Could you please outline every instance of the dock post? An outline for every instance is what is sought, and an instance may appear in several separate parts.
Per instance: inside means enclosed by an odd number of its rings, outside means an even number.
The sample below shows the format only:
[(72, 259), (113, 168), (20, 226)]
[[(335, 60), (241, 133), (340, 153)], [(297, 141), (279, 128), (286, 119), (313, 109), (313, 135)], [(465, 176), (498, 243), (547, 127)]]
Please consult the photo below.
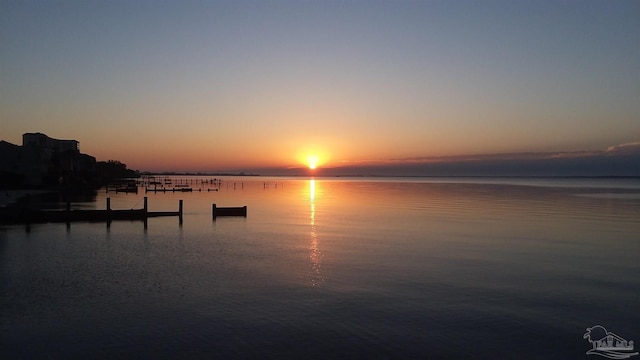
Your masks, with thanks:
[(107, 197), (106, 199), (106, 203), (107, 221), (107, 227), (109, 230), (111, 223), (111, 206), (110, 197)]
[(183, 201), (181, 198), (179, 201), (179, 224), (182, 224), (183, 220)]
[(216, 203), (212, 204), (212, 219), (215, 220), (216, 218), (216, 204), (214, 204)]
[(66, 225), (68, 231), (70, 229), (71, 213), (71, 204), (69, 200), (67, 200), (66, 205), (66, 216), (67, 218)]
[(147, 218), (148, 208), (148, 199), (145, 195), (143, 205), (144, 215), (145, 219)]

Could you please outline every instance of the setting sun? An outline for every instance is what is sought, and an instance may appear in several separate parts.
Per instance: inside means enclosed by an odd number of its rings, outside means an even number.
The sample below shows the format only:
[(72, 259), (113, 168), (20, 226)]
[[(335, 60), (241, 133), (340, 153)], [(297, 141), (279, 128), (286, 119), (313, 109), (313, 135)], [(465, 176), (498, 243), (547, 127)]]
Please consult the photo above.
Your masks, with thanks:
[(311, 169), (315, 169), (317, 166), (318, 161), (318, 157), (314, 155), (311, 155), (307, 157), (307, 163), (309, 168)]
[(295, 154), (295, 158), (297, 166), (302, 166), (310, 170), (315, 170), (330, 165), (331, 153), (320, 146), (316, 145), (307, 145), (298, 149)]

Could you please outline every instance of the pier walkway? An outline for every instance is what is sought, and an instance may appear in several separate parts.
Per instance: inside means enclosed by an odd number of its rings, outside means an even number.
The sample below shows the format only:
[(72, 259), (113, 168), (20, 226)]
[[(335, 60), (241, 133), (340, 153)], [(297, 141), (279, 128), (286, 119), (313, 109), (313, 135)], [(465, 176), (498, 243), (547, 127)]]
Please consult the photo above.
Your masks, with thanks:
[[(111, 198), (106, 198), (106, 209), (102, 210), (97, 209), (93, 210), (72, 210), (69, 201), (66, 205), (66, 209), (62, 210), (36, 210), (20, 208), (0, 208), (0, 224), (24, 224), (49, 223), (67, 223), (68, 225), (73, 222), (105, 222), (109, 223), (117, 220), (144, 221), (146, 228), (147, 218), (177, 216), (181, 225), (183, 221), (183, 200), (179, 200), (178, 211), (148, 211), (148, 199), (145, 195), (142, 209), (127, 209), (119, 210), (111, 209)], [(234, 216), (247, 217), (247, 206), (239, 207), (219, 207), (214, 203), (212, 206), (212, 219), (214, 220), (218, 217)]]

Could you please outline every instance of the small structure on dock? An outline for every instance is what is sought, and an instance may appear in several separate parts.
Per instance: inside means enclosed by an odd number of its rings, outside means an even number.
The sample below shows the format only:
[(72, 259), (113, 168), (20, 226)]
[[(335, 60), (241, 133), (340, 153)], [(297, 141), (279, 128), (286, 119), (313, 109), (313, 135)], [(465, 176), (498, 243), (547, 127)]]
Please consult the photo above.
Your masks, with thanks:
[(237, 207), (219, 207), (214, 203), (212, 206), (212, 220), (216, 220), (217, 217), (224, 216), (232, 216), (247, 217), (247, 206)]

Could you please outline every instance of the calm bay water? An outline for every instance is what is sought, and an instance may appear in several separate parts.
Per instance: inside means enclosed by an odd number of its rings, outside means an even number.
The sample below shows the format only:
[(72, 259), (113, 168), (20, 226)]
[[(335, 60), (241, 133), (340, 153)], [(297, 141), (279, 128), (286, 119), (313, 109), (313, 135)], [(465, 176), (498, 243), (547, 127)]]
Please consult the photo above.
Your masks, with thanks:
[[(218, 192), (148, 193), (150, 211), (175, 210), (183, 198), (186, 212), (181, 227), (175, 217), (150, 219), (146, 230), (141, 222), (86, 223), (33, 225), (28, 233), (23, 226), (0, 227), (0, 335), (2, 358), (68, 358), (72, 357), (155, 358), (504, 358), (563, 359), (584, 358), (591, 345), (582, 337), (587, 327), (600, 324), (624, 338), (640, 343), (640, 180), (599, 179), (293, 179), (259, 178), (225, 178)], [(108, 196), (114, 209), (140, 208), (144, 194), (99, 193), (93, 201), (74, 205), (79, 208), (104, 208)], [(211, 206), (248, 206), (248, 218), (211, 218)], [(211, 186), (193, 183), (194, 189)]]

